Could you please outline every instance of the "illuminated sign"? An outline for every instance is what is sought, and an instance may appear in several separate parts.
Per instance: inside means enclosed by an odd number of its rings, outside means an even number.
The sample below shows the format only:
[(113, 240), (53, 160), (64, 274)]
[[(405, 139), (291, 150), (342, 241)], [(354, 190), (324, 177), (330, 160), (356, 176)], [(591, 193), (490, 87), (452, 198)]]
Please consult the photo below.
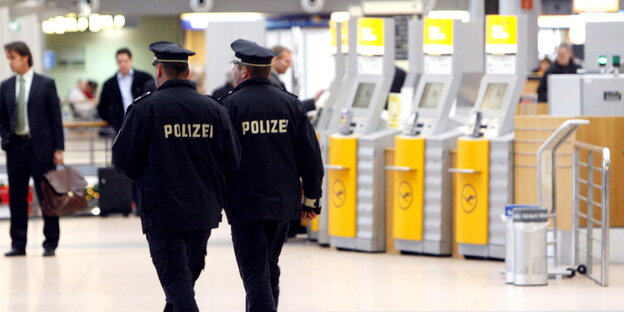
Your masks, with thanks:
[(380, 18), (359, 18), (357, 25), (357, 52), (362, 55), (384, 55), (384, 20)]
[(517, 16), (489, 15), (486, 18), (486, 53), (493, 54), (513, 54), (517, 53)]
[(430, 55), (436, 55), (453, 54), (453, 26), (454, 21), (451, 19), (436, 19), (426, 17), (424, 23), (424, 39), (423, 52)]
[(590, 12), (618, 12), (619, 8), (619, 0), (573, 0), (573, 11), (577, 13)]

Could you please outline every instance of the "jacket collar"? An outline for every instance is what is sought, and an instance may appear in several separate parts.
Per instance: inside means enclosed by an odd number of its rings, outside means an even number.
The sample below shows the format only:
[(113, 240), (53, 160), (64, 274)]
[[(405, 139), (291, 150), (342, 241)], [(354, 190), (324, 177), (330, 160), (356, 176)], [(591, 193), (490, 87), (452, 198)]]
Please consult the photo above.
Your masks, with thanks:
[(165, 82), (157, 89), (160, 90), (175, 87), (187, 87), (192, 89), (195, 90), (195, 84), (193, 81), (184, 79), (173, 79)]
[(271, 83), (269, 79), (265, 78), (250, 78), (244, 81), (235, 88), (234, 91), (241, 89), (245, 87), (255, 85), (259, 85), (266, 84), (271, 85)]

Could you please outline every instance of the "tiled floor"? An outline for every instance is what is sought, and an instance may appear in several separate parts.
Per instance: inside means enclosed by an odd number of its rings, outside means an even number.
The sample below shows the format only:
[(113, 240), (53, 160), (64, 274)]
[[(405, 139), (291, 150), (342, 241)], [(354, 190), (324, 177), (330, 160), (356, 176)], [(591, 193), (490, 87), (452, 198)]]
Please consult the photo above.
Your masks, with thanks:
[[(281, 259), (282, 277), (280, 311), (520, 311), (555, 311), (624, 310), (624, 265), (611, 266), (611, 286), (602, 288), (581, 275), (572, 279), (551, 280), (548, 287), (517, 287), (506, 285), (500, 273), (504, 263), (498, 262), (458, 260), (460, 259), (341, 252), (300, 241), (287, 243)], [(83, 312), (163, 311), (164, 297), (157, 280), (137, 218), (112, 217), (108, 218), (70, 218), (62, 220), (62, 239), (56, 258), (41, 258), (42, 223), (39, 219), (30, 221), (28, 255), (20, 258), (0, 258), (0, 311)], [(243, 311), (244, 294), (235, 263), (227, 225), (223, 225), (210, 239), (206, 267), (196, 286), (196, 296), (202, 311)], [(9, 248), (8, 221), (0, 221), (0, 250), (4, 251)]]

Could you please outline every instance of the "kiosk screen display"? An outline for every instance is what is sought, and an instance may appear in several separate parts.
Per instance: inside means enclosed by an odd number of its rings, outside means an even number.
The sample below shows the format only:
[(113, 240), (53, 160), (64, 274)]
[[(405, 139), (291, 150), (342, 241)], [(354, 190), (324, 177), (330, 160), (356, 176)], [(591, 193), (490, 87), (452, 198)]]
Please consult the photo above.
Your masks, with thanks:
[(418, 108), (423, 108), (436, 109), (442, 93), (444, 85), (443, 83), (426, 83), (419, 104)]
[(368, 108), (370, 104), (375, 87), (375, 83), (360, 83), (357, 88), (354, 100), (351, 107), (360, 108)]
[(507, 83), (491, 83), (487, 86), (481, 107), (481, 109), (498, 110), (502, 107), (503, 102), (507, 87)]

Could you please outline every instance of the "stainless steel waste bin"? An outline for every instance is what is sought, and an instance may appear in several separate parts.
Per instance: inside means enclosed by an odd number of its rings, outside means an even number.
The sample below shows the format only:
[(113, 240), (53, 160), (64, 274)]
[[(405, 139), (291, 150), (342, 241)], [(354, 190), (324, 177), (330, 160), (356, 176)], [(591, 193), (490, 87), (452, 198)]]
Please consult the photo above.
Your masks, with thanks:
[(513, 208), (514, 246), (514, 276), (513, 281), (514, 285), (530, 286), (547, 285), (548, 279), (547, 254), (547, 238), (548, 216), (546, 209), (536, 208)]

